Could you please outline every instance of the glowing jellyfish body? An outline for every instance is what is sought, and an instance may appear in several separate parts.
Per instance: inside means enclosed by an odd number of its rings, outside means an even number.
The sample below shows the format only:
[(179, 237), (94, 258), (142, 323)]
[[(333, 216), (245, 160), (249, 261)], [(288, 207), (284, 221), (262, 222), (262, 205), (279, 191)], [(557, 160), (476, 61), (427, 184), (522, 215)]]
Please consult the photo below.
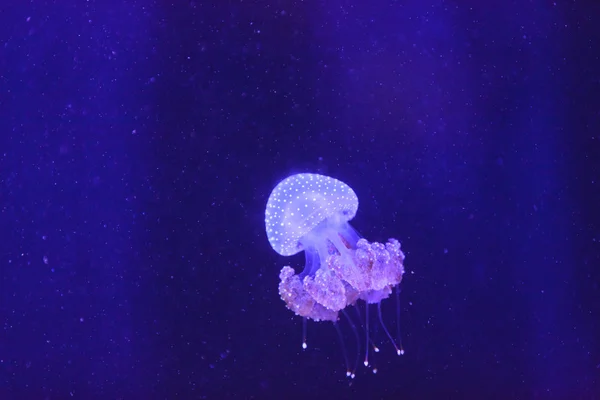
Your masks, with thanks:
[(299, 275), (289, 266), (283, 267), (280, 273), (279, 294), (288, 307), (298, 315), (317, 321), (325, 320), (338, 321), (338, 312), (362, 299), (368, 304), (378, 303), (390, 295), (393, 288), (402, 281), (404, 255), (397, 240), (391, 239), (385, 244), (369, 242), (358, 235), (348, 222), (354, 217), (358, 209), (358, 198), (350, 187), (337, 179), (317, 174), (297, 174), (284, 179), (274, 188), (267, 202), (265, 223), (268, 240), (275, 251), (284, 256), (289, 256), (304, 250), (306, 258), (305, 269)]

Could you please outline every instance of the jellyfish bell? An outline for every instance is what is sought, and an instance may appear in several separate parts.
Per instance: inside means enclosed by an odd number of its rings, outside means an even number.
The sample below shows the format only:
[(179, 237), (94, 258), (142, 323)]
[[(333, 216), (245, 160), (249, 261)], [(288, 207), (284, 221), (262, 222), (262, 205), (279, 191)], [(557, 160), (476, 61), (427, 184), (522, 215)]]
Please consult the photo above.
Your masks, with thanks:
[(315, 235), (312, 231), (325, 222), (330, 222), (321, 228), (331, 228), (345, 223), (354, 217), (358, 209), (358, 199), (354, 191), (346, 184), (336, 179), (321, 175), (306, 173), (290, 176), (279, 183), (270, 194), (267, 204), (265, 221), (268, 240), (275, 251), (284, 256), (289, 256), (304, 250), (304, 245), (301, 240), (306, 235), (308, 240)]
[[(358, 211), (358, 198), (350, 186), (336, 179), (322, 175), (305, 173), (293, 175), (280, 182), (273, 190), (268, 200), (265, 215), (266, 234), (272, 247), (280, 255), (289, 256), (304, 250), (306, 260), (304, 268), (300, 274), (287, 265), (280, 270), (279, 294), (290, 310), (303, 317), (317, 321), (327, 320), (336, 322), (340, 311), (356, 303), (360, 298), (368, 304), (381, 303), (402, 280), (404, 255), (397, 240), (390, 238), (386, 244), (368, 242), (358, 234), (349, 223)], [(380, 311), (380, 321), (400, 355), (400, 350), (383, 324)], [(367, 315), (367, 345), (369, 344)], [(364, 362), (368, 365), (368, 354)]]

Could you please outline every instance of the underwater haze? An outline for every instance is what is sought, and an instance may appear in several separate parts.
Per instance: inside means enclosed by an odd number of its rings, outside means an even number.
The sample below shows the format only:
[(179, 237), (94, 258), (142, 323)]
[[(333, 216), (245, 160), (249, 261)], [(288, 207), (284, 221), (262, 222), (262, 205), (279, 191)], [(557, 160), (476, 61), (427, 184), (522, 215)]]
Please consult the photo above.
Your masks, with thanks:
[(398, 1), (54, 1), (6, 1), (0, 8), (0, 400), (217, 399), (600, 399), (600, 8), (591, 2), (414, 0)]

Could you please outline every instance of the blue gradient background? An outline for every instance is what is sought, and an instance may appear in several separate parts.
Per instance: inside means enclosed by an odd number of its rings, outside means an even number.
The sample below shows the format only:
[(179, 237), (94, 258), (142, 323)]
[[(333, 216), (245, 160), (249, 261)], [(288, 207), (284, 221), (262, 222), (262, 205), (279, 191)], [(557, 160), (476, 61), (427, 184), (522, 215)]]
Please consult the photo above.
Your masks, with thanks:
[[(600, 139), (600, 7), (589, 2), (362, 1), (167, 2), (136, 1), (4, 2), (0, 10), (0, 399), (428, 399), (600, 399), (599, 293), (600, 231), (599, 205)], [(377, 376), (362, 368), (351, 386), (345, 381), (343, 360), (334, 329), (328, 324), (309, 324), (309, 350), (301, 352), (301, 324), (277, 297), (278, 271), (284, 265), (301, 266), (303, 257), (282, 258), (270, 249), (264, 230), (264, 210), (270, 190), (284, 177), (296, 172), (319, 172), (345, 181), (357, 192), (361, 205), (352, 225), (369, 240), (400, 239), (407, 255), (401, 314), (406, 355), (398, 359), (391, 350), (377, 354)], [(388, 319), (396, 315), (391, 302), (383, 307)]]

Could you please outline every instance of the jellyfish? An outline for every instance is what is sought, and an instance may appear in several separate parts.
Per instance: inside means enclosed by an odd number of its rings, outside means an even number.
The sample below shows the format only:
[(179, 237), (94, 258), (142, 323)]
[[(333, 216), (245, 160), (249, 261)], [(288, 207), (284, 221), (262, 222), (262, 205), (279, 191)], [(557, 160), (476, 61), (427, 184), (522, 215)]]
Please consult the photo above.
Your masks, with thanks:
[[(393, 289), (401, 283), (404, 270), (404, 257), (399, 241), (393, 238), (384, 243), (370, 242), (360, 236), (350, 224), (358, 209), (358, 199), (351, 187), (337, 179), (317, 174), (303, 173), (290, 176), (279, 183), (270, 194), (266, 207), (265, 222), (268, 240), (273, 249), (282, 256), (289, 256), (305, 251), (305, 266), (299, 274), (291, 266), (284, 266), (280, 271), (279, 295), (289, 309), (306, 320), (338, 322), (340, 312), (346, 314), (345, 309), (356, 304), (358, 300), (366, 301), (366, 351), (364, 364), (368, 366), (369, 339), (368, 334), (368, 304), (377, 304), (381, 323), (388, 337), (395, 347), (398, 354), (404, 354), (401, 345), (394, 340), (385, 326), (381, 317), (381, 301), (389, 297)], [(347, 368), (347, 375), (354, 377), (354, 372)], [(349, 321), (355, 331), (355, 324)], [(306, 348), (305, 337), (302, 346)]]

